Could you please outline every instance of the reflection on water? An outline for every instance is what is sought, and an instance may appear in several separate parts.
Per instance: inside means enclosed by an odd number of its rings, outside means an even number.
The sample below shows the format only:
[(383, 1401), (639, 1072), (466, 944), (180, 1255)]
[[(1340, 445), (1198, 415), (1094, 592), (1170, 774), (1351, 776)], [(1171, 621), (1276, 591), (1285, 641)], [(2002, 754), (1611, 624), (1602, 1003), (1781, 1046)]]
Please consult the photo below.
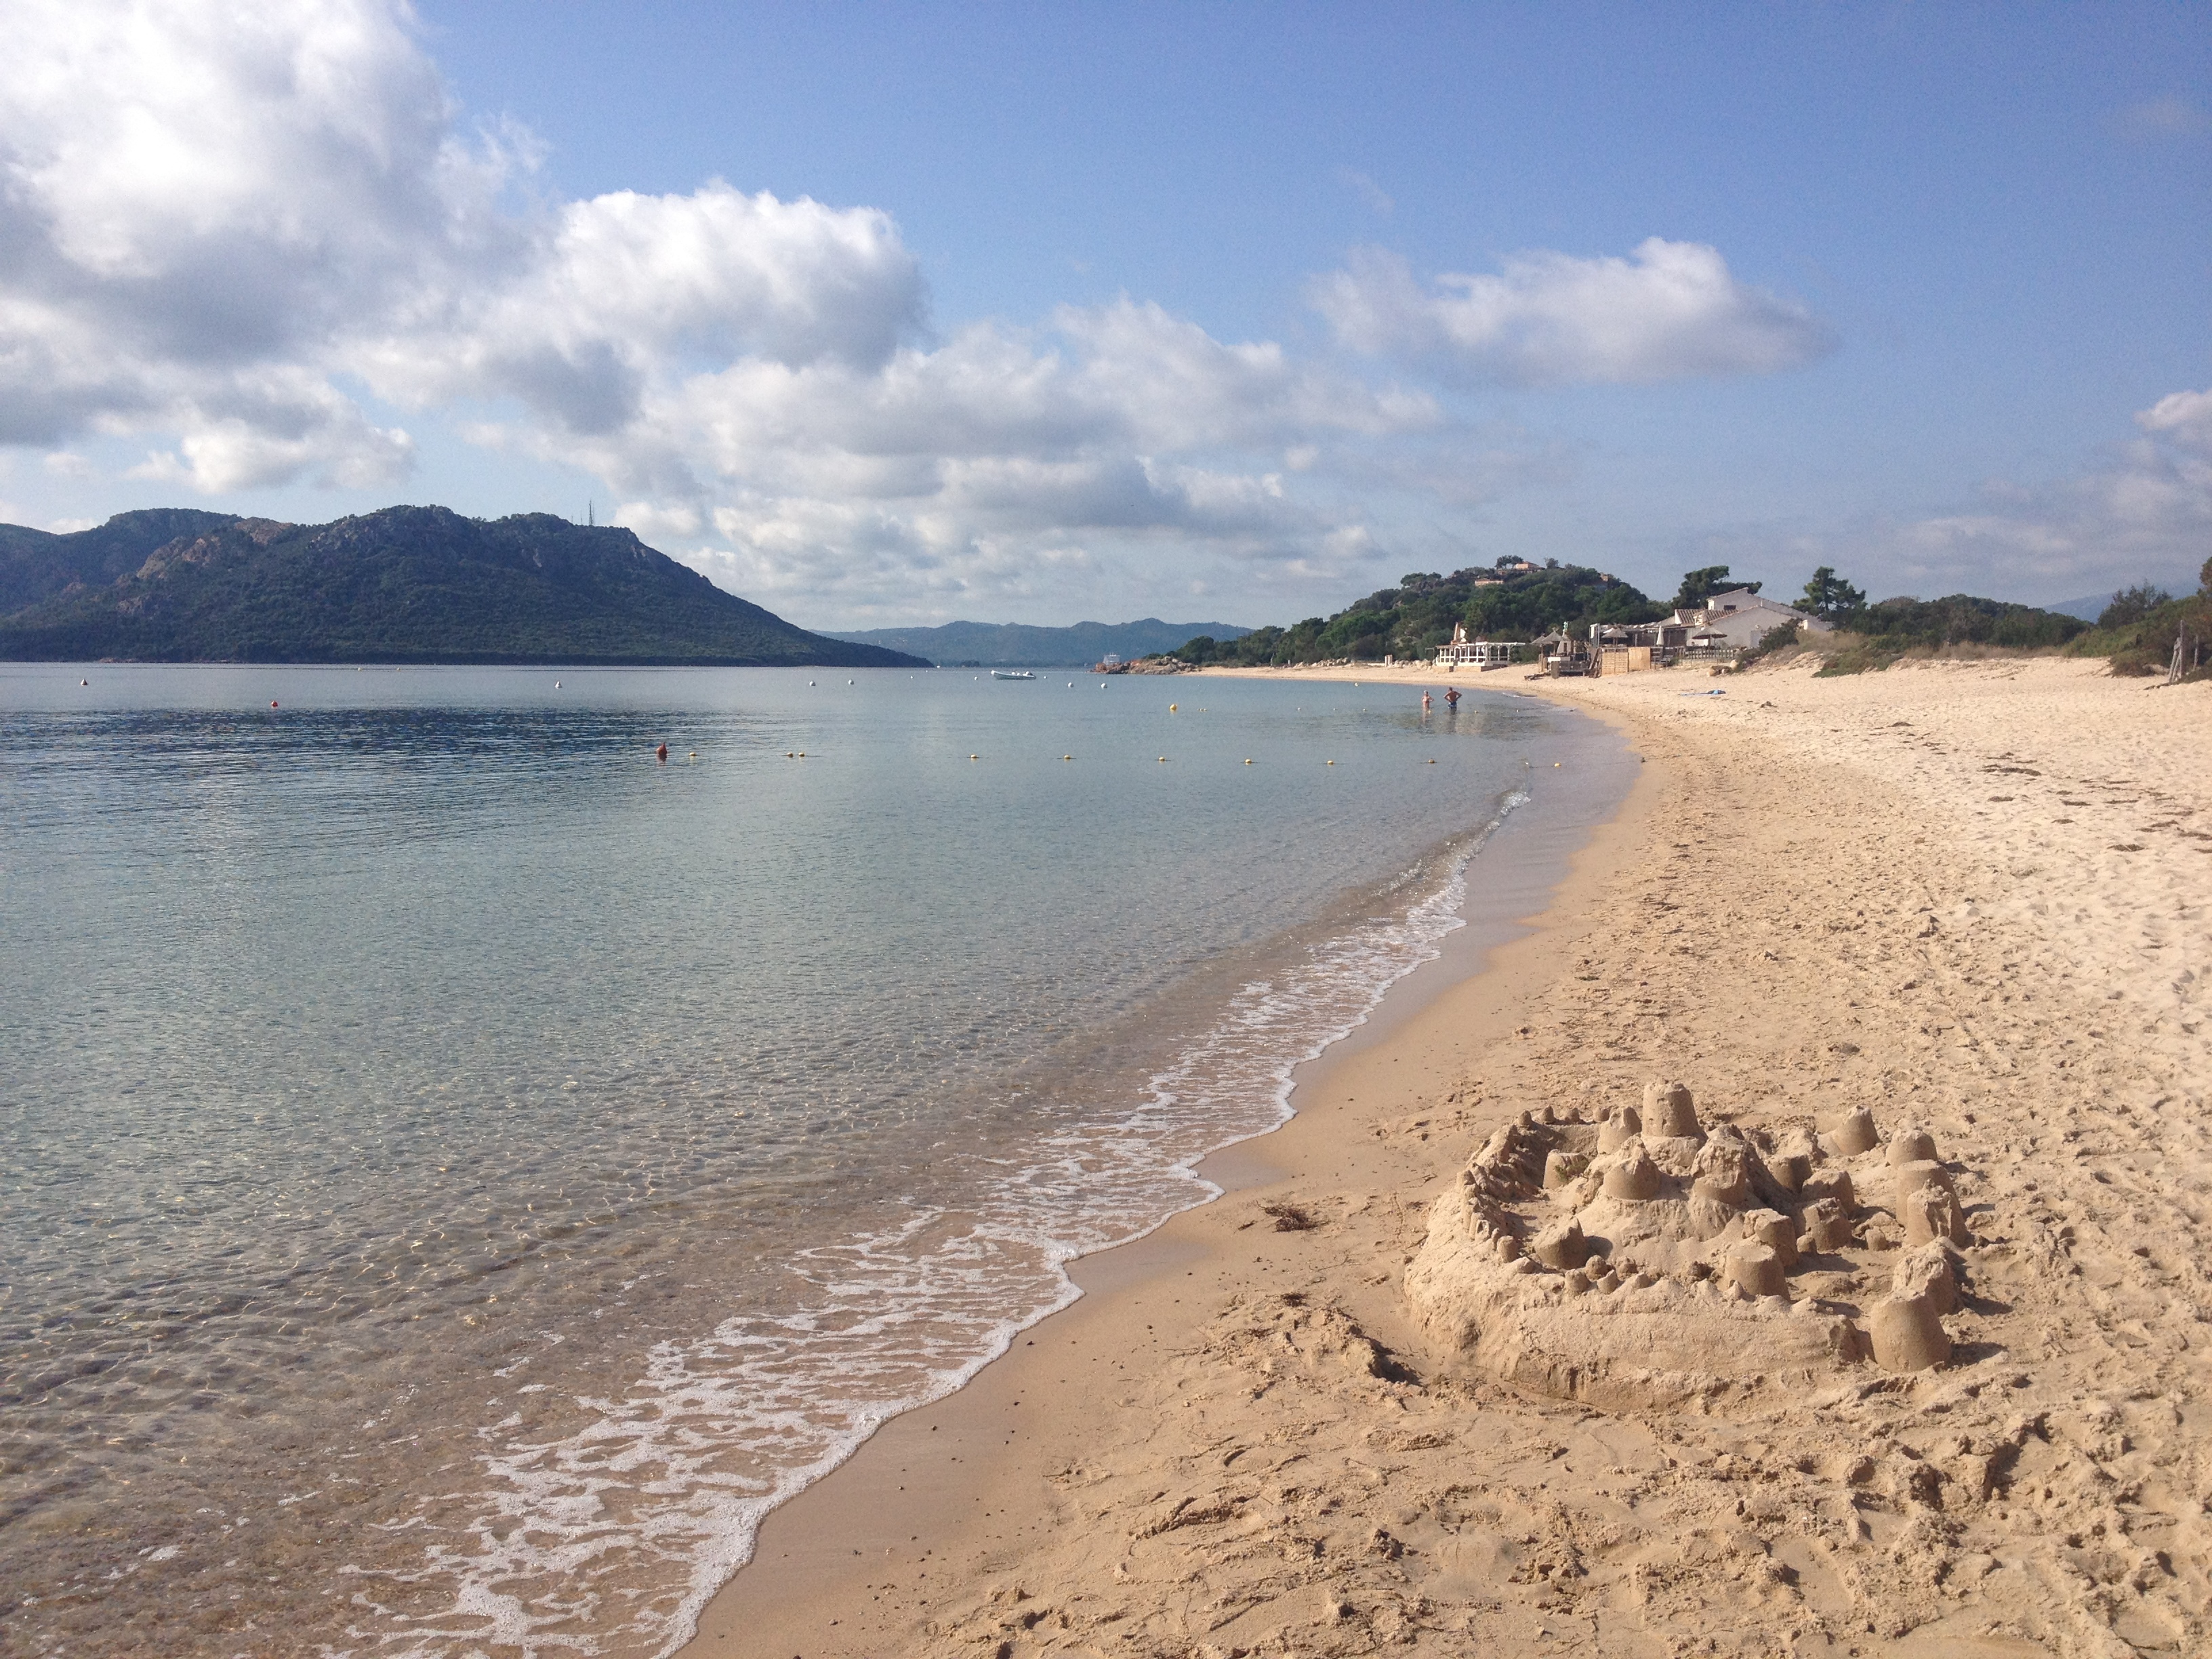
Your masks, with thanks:
[(1066, 1295), (1060, 1262), (1192, 1201), (1189, 1159), (1274, 1120), (1288, 1063), (1351, 1021), (1449, 925), (1455, 861), (1545, 757), (1569, 751), (1560, 715), (1487, 696), (1425, 721), (1407, 692), (1218, 681), (1164, 688), (874, 672), (819, 684), (776, 671), (549, 672), (0, 668), (0, 1577), (28, 1596), (9, 1620), (21, 1651), (110, 1651), (157, 1626), (169, 1652), (284, 1646), (425, 1655), (562, 1643), (562, 1651), (655, 1652), (741, 1555), (760, 1510), (837, 1458), (885, 1412), (955, 1384), (1023, 1322)]

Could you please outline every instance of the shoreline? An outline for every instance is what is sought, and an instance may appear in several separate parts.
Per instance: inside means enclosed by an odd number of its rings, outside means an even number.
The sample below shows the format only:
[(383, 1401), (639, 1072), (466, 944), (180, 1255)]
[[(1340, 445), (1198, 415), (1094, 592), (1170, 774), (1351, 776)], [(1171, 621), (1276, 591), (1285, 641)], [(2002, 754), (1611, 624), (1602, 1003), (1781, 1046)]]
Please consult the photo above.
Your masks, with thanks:
[[(2114, 681), (2093, 663), (1916, 665), (1832, 682), (1787, 665), (1728, 683), (1676, 672), (1547, 684), (1547, 693), (1629, 728), (1647, 776), (1578, 859), (1547, 921), (1395, 1036), (1333, 1068), (1286, 1129), (1255, 1145), (1255, 1180), (1105, 1267), (1131, 1273), (927, 1419), (882, 1437), (898, 1511), (823, 1501), (763, 1536), (763, 1572), (723, 1589), (694, 1650), (831, 1659), (922, 1650), (1030, 1655), (2182, 1655), (2212, 1639), (2212, 1176), (2203, 1006), (2212, 902), (2212, 691)], [(1437, 1199), (1478, 1143), (1522, 1109), (1604, 1111), (1660, 1075), (1686, 1079), (1705, 1122), (1805, 1133), (1863, 1105), (1886, 1133), (1933, 1132), (1970, 1223), (1948, 1364), (1905, 1374), (1838, 1359), (1833, 1386), (1716, 1386), (1694, 1401), (1604, 1408), (1511, 1388), (1413, 1328), (1401, 1281)], [(1818, 1267), (1828, 1304), (1860, 1314), (1889, 1286), (1897, 1237), (1875, 1167), (1846, 1253)], [(1298, 1206), (1299, 1230), (1267, 1229), (1268, 1202)]]
[[(763, 1531), (758, 1565), (717, 1598), (690, 1651), (832, 1658), (899, 1653), (1247, 1655), (1674, 1653), (1998, 1659), (2198, 1652), (2212, 1632), (2212, 1123), (2203, 993), (2212, 963), (2212, 691), (2113, 680), (2093, 663), (1919, 664), (1836, 681), (1787, 665), (1726, 682), (1674, 672), (1544, 684), (1544, 694), (1628, 729), (1644, 775), (1557, 893), (1543, 923), (1388, 1038), (1316, 1075), (1291, 1124), (1244, 1149), (1230, 1194), (1132, 1249), (1091, 1259), (1098, 1290), (951, 1400), (880, 1435), (884, 1506), (858, 1478)], [(1705, 1123), (1803, 1135), (1864, 1107), (1884, 1133), (1931, 1132), (1966, 1219), (1949, 1362), (1915, 1372), (1837, 1357), (1830, 1381), (1713, 1384), (1693, 1397), (1594, 1406), (1510, 1386), (1413, 1324), (1402, 1283), (1438, 1199), (1489, 1132), (1535, 1107), (1588, 1121), (1662, 1075), (1687, 1082)], [(1863, 1317), (1900, 1258), (1877, 1150), (1846, 1248), (1808, 1267), (1826, 1306)]]
[[(1052, 1403), (1130, 1364), (1113, 1356), (1164, 1352), (1189, 1340), (1205, 1316), (1206, 1297), (1176, 1291), (1269, 1279), (1294, 1261), (1303, 1229), (1278, 1230), (1269, 1196), (1369, 1167), (1369, 1115), (1385, 1107), (1410, 1115), (1457, 1082), (1475, 1045), (1508, 1027), (1515, 994), (1500, 988), (1526, 980), (1546, 949), (1577, 927), (1580, 894), (1624, 826), (1655, 798), (1657, 769), (1638, 765), (1618, 720), (1589, 709), (1594, 730), (1575, 739), (1588, 750), (1612, 738), (1615, 794), (1593, 822), (1571, 794), (1567, 827), (1510, 816), (1501, 828), (1551, 836), (1524, 859), (1499, 860), (1504, 879), (1479, 898), (1469, 865), (1468, 924), (1447, 937), (1442, 954), (1391, 985), (1362, 1024), (1293, 1073), (1294, 1115), (1279, 1126), (1208, 1154), (1195, 1172), (1223, 1188), (1222, 1196), (1170, 1216), (1151, 1233), (1068, 1264), (1079, 1298), (1020, 1333), (1012, 1346), (949, 1396), (890, 1419), (837, 1468), (781, 1504), (761, 1522), (751, 1560), (712, 1596), (681, 1656), (788, 1652), (809, 1659), (891, 1653), (910, 1645), (939, 1598), (932, 1586), (969, 1580), (1053, 1530), (1052, 1474), (1079, 1459), (1090, 1427), (1079, 1411), (1056, 1413)], [(1425, 1155), (1381, 1159), (1400, 1212), (1425, 1200), (1418, 1189), (1454, 1163), (1448, 1132), (1411, 1140)]]

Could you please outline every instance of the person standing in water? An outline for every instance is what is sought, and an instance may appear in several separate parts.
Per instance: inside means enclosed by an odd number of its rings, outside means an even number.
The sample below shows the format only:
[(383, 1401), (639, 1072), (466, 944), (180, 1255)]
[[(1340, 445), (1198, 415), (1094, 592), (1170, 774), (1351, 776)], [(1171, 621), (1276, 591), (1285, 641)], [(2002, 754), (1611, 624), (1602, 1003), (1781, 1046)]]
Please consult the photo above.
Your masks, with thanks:
[(1461, 695), (1455, 687), (1448, 687), (1445, 698), (1448, 710), (1455, 712), (1461, 699)]
[(1425, 715), (1432, 710), (1432, 701), (1431, 695), (1425, 689), (1420, 703)]

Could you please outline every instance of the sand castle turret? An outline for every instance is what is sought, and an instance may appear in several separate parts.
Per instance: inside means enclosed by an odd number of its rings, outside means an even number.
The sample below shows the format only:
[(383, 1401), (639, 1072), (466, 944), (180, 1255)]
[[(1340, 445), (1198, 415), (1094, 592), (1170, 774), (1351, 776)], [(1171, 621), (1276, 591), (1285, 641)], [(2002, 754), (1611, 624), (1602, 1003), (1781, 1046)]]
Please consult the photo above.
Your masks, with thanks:
[(1933, 1161), (1936, 1159), (1936, 1146), (1932, 1137), (1926, 1130), (1915, 1127), (1901, 1129), (1893, 1135), (1886, 1147), (1886, 1161), (1893, 1166), (1921, 1161)]
[(1602, 1190), (1607, 1197), (1632, 1203), (1656, 1198), (1662, 1188), (1662, 1174), (1639, 1139), (1628, 1144), (1607, 1167), (1602, 1176)]
[(1700, 1138), (1703, 1133), (1695, 1114), (1691, 1092), (1683, 1084), (1670, 1080), (1657, 1080), (1645, 1087), (1641, 1116), (1645, 1135), (1671, 1139)]
[(1900, 1372), (1917, 1371), (1944, 1363), (1950, 1356), (1951, 1344), (1932, 1297), (1927, 1295), (1900, 1296), (1893, 1294), (1875, 1304), (1868, 1314), (1868, 1328), (1876, 1364), (1885, 1370)]
[(1862, 1106), (1847, 1114), (1831, 1133), (1831, 1139), (1837, 1151), (1844, 1157), (1854, 1157), (1873, 1149), (1878, 1144), (1879, 1135), (1872, 1114)]

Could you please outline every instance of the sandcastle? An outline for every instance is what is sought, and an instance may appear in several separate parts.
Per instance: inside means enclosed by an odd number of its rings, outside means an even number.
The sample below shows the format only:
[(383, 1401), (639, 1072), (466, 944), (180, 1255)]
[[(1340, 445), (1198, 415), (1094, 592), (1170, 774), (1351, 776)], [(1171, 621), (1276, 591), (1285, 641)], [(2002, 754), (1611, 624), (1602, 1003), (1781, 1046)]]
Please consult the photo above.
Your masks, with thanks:
[[(1439, 1346), (1503, 1379), (1546, 1393), (1613, 1407), (1674, 1403), (1725, 1388), (1802, 1383), (1869, 1361), (1887, 1370), (1914, 1371), (1947, 1362), (1951, 1345), (1942, 1320), (1959, 1307), (1960, 1249), (1969, 1239), (1954, 1184), (1925, 1129), (1901, 1128), (1884, 1141), (1869, 1111), (1855, 1109), (1824, 1134), (1801, 1128), (1772, 1134), (1701, 1124), (1687, 1087), (1666, 1079), (1646, 1087), (1640, 1109), (1622, 1105), (1599, 1121), (1529, 1111), (1496, 1132), (1431, 1209), (1426, 1240), (1405, 1276), (1411, 1307)], [(1811, 1273), (1849, 1274), (1862, 1264), (1839, 1258), (1867, 1231), (1890, 1245), (1895, 1230), (1862, 1223), (1862, 1195), (1885, 1194), (1904, 1235), (1887, 1294), (1869, 1299), (1863, 1271), (1850, 1278), (1854, 1303), (1826, 1301), (1802, 1281)]]

